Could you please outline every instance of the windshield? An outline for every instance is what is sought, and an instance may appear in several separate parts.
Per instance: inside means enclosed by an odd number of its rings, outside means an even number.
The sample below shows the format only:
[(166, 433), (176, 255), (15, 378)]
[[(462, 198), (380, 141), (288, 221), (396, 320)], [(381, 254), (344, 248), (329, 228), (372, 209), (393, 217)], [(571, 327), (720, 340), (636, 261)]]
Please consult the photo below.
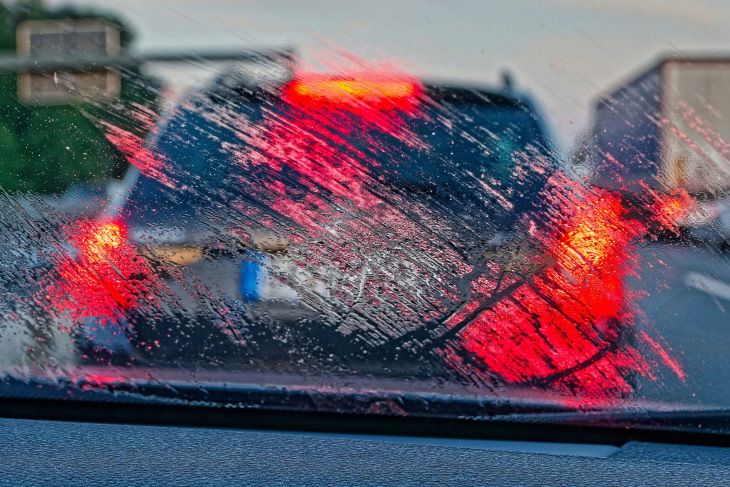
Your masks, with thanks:
[[(680, 7), (653, 10), (626, 4), (557, 2), (442, 8), (406, 2), (326, 13), (328, 2), (230, 5), (164, 2), (110, 7), (80, 0), (67, 6), (52, 2), (0, 2), (0, 264), (0, 370), (0, 396), (104, 403), (124, 401), (306, 412), (441, 418), (530, 418), (660, 429), (682, 428), (727, 433), (724, 347), (729, 341), (726, 315), (730, 300), (730, 189), (726, 85), (730, 78), (730, 57), (715, 50), (728, 40), (724, 30), (695, 27), (730, 15), (723, 6), (703, 2), (694, 16)], [(634, 24), (642, 18), (657, 24), (652, 34)], [(640, 56), (625, 44), (645, 46)]]

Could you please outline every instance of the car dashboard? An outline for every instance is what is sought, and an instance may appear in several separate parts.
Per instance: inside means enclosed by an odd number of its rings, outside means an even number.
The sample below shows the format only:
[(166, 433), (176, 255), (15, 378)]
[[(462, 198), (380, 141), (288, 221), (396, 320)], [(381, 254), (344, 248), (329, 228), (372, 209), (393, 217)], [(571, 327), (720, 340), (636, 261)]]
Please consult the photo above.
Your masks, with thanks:
[(16, 419), (0, 419), (0, 459), (5, 473), (0, 480), (0, 485), (255, 485), (266, 486), (289, 485), (345, 486), (382, 485), (439, 485), (444, 486), (485, 485), (657, 485), (724, 485), (730, 477), (730, 452), (727, 448), (632, 441), (619, 445), (487, 440), (467, 440), (375, 435), (229, 429), (202, 427), (161, 426)]

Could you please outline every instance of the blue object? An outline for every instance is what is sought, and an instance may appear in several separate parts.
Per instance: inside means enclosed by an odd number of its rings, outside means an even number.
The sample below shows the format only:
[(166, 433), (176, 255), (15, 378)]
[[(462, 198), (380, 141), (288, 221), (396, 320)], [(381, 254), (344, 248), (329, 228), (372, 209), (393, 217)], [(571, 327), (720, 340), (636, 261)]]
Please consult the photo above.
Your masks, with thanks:
[(242, 296), (246, 301), (251, 302), (259, 301), (261, 298), (261, 287), (267, 275), (267, 270), (264, 263), (265, 256), (258, 252), (248, 251), (242, 262), (239, 289)]

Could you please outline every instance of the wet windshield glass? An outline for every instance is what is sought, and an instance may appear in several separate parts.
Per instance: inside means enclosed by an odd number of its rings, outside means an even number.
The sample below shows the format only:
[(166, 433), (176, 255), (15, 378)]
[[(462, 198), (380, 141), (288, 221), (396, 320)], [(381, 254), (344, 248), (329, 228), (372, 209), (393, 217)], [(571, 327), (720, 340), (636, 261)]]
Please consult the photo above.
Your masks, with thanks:
[[(552, 2), (444, 10), (404, 2), (382, 8), (405, 19), (402, 32), (374, 9), (360, 19), (351, 7), (322, 16), (327, 3), (282, 2), (282, 10), (258, 1), (228, 10), (226, 2), (108, 6), (78, 1), (69, 6), (48, 2), (0, 3), (0, 344), (0, 396), (89, 401), (125, 400), (315, 411), (439, 417), (485, 417), (527, 413), (621, 414), (621, 424), (646, 427), (647, 415), (726, 410), (730, 400), (722, 390), (730, 287), (730, 189), (726, 85), (730, 78), (730, 58), (712, 51), (728, 40), (722, 29), (699, 33), (691, 27), (730, 16), (723, 6), (705, 3), (685, 20), (685, 10)], [(605, 31), (608, 25), (647, 49), (640, 55)], [(653, 35), (637, 24), (641, 18), (657, 24)], [(699, 413), (683, 427), (700, 428)], [(705, 424), (703, 428), (726, 432), (726, 426)], [(650, 427), (670, 427), (654, 418)]]

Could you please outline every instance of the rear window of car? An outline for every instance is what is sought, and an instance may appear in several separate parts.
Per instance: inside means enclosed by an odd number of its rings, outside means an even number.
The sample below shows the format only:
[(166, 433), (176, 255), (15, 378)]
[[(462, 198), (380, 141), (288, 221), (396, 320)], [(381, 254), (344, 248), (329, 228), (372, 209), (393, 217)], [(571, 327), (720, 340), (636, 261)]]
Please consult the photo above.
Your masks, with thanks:
[(195, 99), (178, 107), (152, 144), (156, 167), (142, 170), (148, 175), (137, 182), (124, 210), (130, 220), (169, 218), (171, 205), (195, 209), (225, 202), (235, 195), (265, 199), (258, 203), (266, 204), (266, 196), (246, 189), (274, 179), (287, 181), (295, 199), (311, 192), (335, 190), (309, 182), (302, 184), (307, 171), (335, 171), (345, 179), (337, 184), (363, 184), (374, 192), (420, 193), (441, 202), (463, 199), (495, 206), (501, 214), (492, 221), (499, 226), (510, 226), (515, 215), (532, 207), (547, 178), (550, 148), (537, 114), (521, 100), (468, 88), (429, 86), (415, 105), (409, 108), (369, 111), (292, 104), (273, 96), (243, 97), (232, 90)]

